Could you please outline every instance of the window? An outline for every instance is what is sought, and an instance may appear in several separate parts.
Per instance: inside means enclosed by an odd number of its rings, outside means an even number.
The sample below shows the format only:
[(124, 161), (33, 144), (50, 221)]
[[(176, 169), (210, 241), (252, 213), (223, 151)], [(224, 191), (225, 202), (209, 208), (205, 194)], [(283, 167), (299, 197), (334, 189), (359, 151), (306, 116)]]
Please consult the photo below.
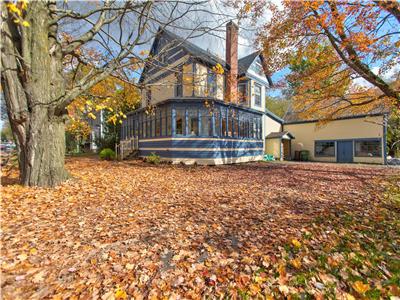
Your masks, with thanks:
[(156, 115), (152, 115), (151, 118), (151, 132), (150, 136), (152, 137), (156, 136), (156, 128), (155, 130), (156, 126)]
[(235, 116), (235, 118), (233, 120), (233, 136), (238, 137), (239, 135), (239, 124), (237, 116)]
[(176, 97), (182, 97), (182, 86), (183, 70), (181, 67), (178, 72), (177, 74), (176, 72), (176, 77), (175, 92), (174, 92)]
[(161, 135), (161, 125), (160, 112), (158, 111), (156, 112), (155, 127), (155, 136), (157, 136), (157, 137)]
[(203, 136), (212, 136), (212, 129), (211, 114), (209, 110), (201, 110), (201, 124), (200, 135)]
[(220, 118), (220, 112), (217, 110), (213, 112), (214, 118), (215, 127), (215, 131), (214, 132), (216, 136), (221, 136)]
[(147, 124), (146, 115), (143, 115), (142, 118), (142, 126), (143, 124), (142, 128), (143, 127), (142, 135), (145, 139), (147, 136)]
[(217, 77), (215, 73), (213, 71), (209, 70), (208, 69), (207, 80), (207, 91), (206, 95), (213, 97), (216, 97), (217, 91)]
[(261, 63), (262, 62), (259, 62), (257, 61), (254, 66), (254, 70), (255, 70), (257, 74), (262, 75), (264, 75), (264, 72), (263, 67)]
[(172, 120), (171, 109), (169, 108), (167, 108), (167, 113), (166, 111), (167, 119), (166, 117), (167, 129), (167, 135), (170, 136), (172, 135)]
[(332, 157), (336, 156), (335, 155), (335, 142), (333, 141), (315, 141), (315, 156)]
[(134, 125), (134, 135), (135, 137), (139, 136), (139, 128), (138, 115), (135, 116)]
[(233, 118), (235, 117), (234, 115), (234, 111), (235, 110), (231, 109), (229, 110), (229, 114), (227, 122), (227, 136), (232, 137), (233, 125)]
[(223, 108), (221, 110), (221, 129), (222, 131), (221, 136), (226, 136), (227, 134), (227, 125), (226, 110), (227, 109)]
[(355, 142), (355, 156), (358, 157), (381, 157), (382, 153), (381, 148), (381, 141), (379, 140), (358, 140), (356, 141)]
[(255, 106), (261, 107), (261, 85), (257, 84), (256, 82), (254, 88), (254, 93), (255, 97), (254, 100)]
[(184, 134), (185, 128), (185, 110), (183, 109), (176, 109), (176, 128), (175, 134), (180, 134), (180, 135)]
[(238, 94), (239, 102), (247, 102), (247, 87), (246, 89), (247, 84), (245, 83), (240, 83), (238, 86)]
[(198, 124), (199, 121), (198, 116), (198, 110), (196, 109), (190, 109), (188, 112), (188, 134), (191, 135), (199, 135)]
[(166, 130), (167, 128), (166, 110), (165, 107), (163, 108), (161, 108), (161, 114), (160, 112), (161, 122), (161, 134), (162, 136), (166, 136), (167, 134)]

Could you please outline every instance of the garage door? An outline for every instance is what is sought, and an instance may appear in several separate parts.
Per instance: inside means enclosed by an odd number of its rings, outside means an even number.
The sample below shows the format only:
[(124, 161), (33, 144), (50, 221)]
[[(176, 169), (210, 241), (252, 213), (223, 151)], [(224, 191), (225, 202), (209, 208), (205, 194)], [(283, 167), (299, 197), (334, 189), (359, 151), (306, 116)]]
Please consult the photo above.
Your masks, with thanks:
[(353, 162), (353, 141), (337, 141), (337, 162), (344, 163), (349, 163)]

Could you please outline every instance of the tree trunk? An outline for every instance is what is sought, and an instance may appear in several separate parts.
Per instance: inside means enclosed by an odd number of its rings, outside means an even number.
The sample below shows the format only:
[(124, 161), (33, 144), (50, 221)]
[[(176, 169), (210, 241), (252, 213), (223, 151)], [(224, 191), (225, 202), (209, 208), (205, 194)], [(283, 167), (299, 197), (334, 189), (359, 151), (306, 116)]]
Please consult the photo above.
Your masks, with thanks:
[(15, 138), (19, 156), (20, 178), (22, 184), (32, 186), (55, 186), (69, 177), (64, 167), (65, 141), (65, 114), (55, 114), (55, 109), (65, 90), (63, 74), (61, 46), (57, 43), (57, 25), (49, 26), (52, 17), (50, 7), (55, 4), (43, 1), (33, 1), (29, 3), (25, 18), (31, 26), (26, 27), (16, 24), (5, 8), (3, 3), (1, 8), (3, 25), (1, 62), (2, 74), (1, 82), (3, 89), (10, 122)]

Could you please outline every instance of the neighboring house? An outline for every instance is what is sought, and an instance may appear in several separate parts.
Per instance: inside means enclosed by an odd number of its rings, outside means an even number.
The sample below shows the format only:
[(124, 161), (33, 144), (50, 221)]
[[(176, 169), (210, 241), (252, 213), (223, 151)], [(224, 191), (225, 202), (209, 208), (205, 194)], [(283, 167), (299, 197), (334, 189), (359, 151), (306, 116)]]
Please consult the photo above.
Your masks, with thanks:
[(271, 154), (280, 159), (295, 159), (298, 151), (307, 150), (311, 161), (351, 163), (371, 163), (386, 164), (386, 136), (387, 124), (386, 120), (387, 112), (383, 109), (375, 109), (363, 114), (345, 114), (324, 124), (320, 124), (318, 120), (303, 119), (296, 113), (288, 111), (281, 123), (281, 129), (271, 133), (266, 138), (266, 153)]
[[(231, 21), (227, 24), (226, 41), (226, 60), (221, 59), (180, 37), (166, 30), (159, 30), (151, 48), (150, 55), (158, 58), (156, 62), (146, 64), (139, 82), (147, 86), (142, 95), (142, 108), (129, 114), (122, 126), (121, 141), (134, 137), (139, 137), (139, 156), (146, 156), (153, 152), (159, 155), (162, 159), (177, 162), (207, 164), (218, 164), (261, 160), (264, 154), (265, 120), (269, 118), (265, 111), (265, 93), (269, 80), (263, 70), (262, 57), (258, 51), (238, 60), (238, 26)], [(224, 69), (223, 74), (211, 70), (218, 65)], [(156, 108), (148, 114), (149, 107)]]
[(90, 134), (88, 144), (89, 142), (89, 149), (92, 151), (97, 151), (98, 149), (96, 142), (98, 140), (102, 139), (104, 136), (104, 130), (105, 122), (104, 117), (104, 113), (103, 109), (98, 111), (93, 114), (97, 117), (95, 118), (97, 119), (87, 118), (88, 123), (92, 129)]

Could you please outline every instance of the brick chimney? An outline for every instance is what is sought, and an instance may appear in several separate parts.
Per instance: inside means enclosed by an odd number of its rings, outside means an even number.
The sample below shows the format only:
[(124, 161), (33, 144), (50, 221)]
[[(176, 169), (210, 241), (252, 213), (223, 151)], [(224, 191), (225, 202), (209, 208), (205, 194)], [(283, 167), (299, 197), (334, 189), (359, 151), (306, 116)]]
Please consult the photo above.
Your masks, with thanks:
[(237, 103), (238, 101), (238, 90), (237, 86), (238, 66), (238, 26), (232, 20), (226, 26), (226, 63), (230, 65), (230, 71), (227, 72), (226, 77), (226, 100), (230, 102)]

